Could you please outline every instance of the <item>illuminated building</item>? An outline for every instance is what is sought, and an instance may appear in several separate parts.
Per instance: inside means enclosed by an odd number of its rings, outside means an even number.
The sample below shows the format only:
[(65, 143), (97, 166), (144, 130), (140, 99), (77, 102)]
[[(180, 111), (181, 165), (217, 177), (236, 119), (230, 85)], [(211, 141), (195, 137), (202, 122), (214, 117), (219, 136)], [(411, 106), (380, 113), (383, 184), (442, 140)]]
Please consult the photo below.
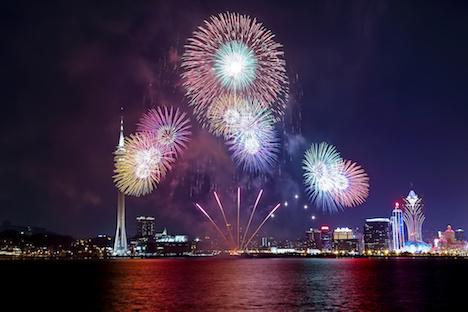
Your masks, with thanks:
[(442, 237), (447, 243), (451, 244), (456, 242), (455, 233), (451, 228), (451, 227), (452, 226), (448, 225), (446, 231), (442, 233)]
[(351, 253), (349, 252), (360, 253), (360, 241), (355, 236), (352, 229), (347, 228), (338, 228), (333, 231), (333, 238), (332, 247), (333, 251), (344, 252)]
[[(118, 200), (117, 221), (117, 225), (114, 245), (113, 256), (126, 256), (129, 252), (127, 245), (127, 240), (125, 226), (125, 195), (118, 189)], [(124, 143), (123, 124), (123, 117), (121, 117), (120, 131), (119, 142), (115, 154), (117, 155), (125, 153)]]
[(403, 250), (404, 246), (404, 227), (402, 215), (402, 211), (399, 207), (399, 203), (397, 202), (396, 201), (394, 210), (392, 211), (391, 222), (393, 247), (393, 251), (394, 251), (398, 252)]
[(390, 244), (390, 236), (389, 232), (390, 220), (387, 218), (372, 218), (370, 219), (366, 219), (366, 222), (364, 226), (364, 245), (366, 251), (382, 251), (389, 250)]
[(136, 219), (137, 223), (137, 234), (138, 238), (143, 239), (149, 239), (154, 238), (155, 232), (154, 228), (155, 224), (155, 218), (153, 217), (138, 216)]
[(423, 212), (424, 205), (421, 198), (418, 197), (414, 191), (415, 190), (411, 190), (406, 198), (403, 198), (404, 202), (403, 216), (403, 220), (406, 226), (408, 235), (408, 241), (413, 241), (422, 242), (422, 224), (425, 219), (424, 210)]
[(331, 251), (332, 249), (332, 236), (333, 234), (329, 227), (325, 225), (321, 227), (321, 240), (322, 244), (321, 249), (325, 251)]
[(339, 228), (339, 227), (333, 231), (333, 238), (334, 240), (353, 239), (354, 237), (353, 231), (347, 227), (345, 228)]
[(464, 230), (462, 229), (457, 229), (455, 232), (455, 237), (457, 241), (465, 241)]
[(458, 234), (452, 229), (450, 225), (448, 225), (446, 231), (442, 232), (439, 239), (435, 241), (435, 248), (436, 246), (439, 251), (454, 251), (466, 250), (467, 245), (466, 241), (457, 239), (456, 235)]
[(310, 228), (310, 230), (308, 231), (306, 231), (307, 242), (307, 246), (308, 248), (321, 250), (322, 248), (322, 242), (321, 235), (321, 231), (317, 229)]

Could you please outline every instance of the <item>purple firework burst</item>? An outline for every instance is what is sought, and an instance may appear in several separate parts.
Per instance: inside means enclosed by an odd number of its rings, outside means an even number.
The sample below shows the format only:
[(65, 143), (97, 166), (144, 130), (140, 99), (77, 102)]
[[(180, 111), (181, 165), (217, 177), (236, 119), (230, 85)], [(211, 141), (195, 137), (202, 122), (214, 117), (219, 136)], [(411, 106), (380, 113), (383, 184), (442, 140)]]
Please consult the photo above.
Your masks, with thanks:
[(141, 117), (138, 126), (138, 131), (143, 132), (150, 132), (154, 133), (156, 141), (164, 146), (177, 157), (179, 156), (187, 146), (186, 145), (190, 140), (189, 136), (191, 135), (189, 119), (187, 118), (185, 113), (181, 113), (179, 110), (172, 107), (168, 108), (164, 106), (164, 108), (159, 107), (156, 109), (151, 109)]

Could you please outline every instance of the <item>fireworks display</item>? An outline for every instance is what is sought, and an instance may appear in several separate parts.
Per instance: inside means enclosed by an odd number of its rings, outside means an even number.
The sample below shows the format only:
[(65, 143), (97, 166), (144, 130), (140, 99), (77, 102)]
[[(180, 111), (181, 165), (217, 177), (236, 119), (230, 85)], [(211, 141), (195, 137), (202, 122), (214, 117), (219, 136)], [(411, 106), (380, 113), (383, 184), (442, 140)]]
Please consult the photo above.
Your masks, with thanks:
[(314, 144), (306, 151), (304, 160), (303, 161), (304, 177), (304, 181), (311, 200), (317, 205), (321, 207), (326, 211), (334, 212), (341, 208), (341, 206), (334, 195), (334, 177), (341, 161), (340, 155), (334, 146), (323, 142), (319, 144)]
[[(250, 237), (247, 235), (254, 215), (259, 202), (263, 192), (261, 189), (256, 200), (244, 233), (242, 235), (242, 242), (240, 239), (241, 235), (240, 220), (241, 194), (240, 187), (237, 190), (237, 228), (235, 233), (233, 237), (233, 231), (231, 228), (231, 224), (226, 216), (224, 209), (218, 194), (216, 192), (212, 192), (223, 217), (224, 223), (226, 227), (229, 237), (227, 237), (213, 219), (199, 203), (195, 203), (195, 205), (207, 218), (213, 225), (224, 240), (230, 248), (232, 248), (235, 253), (240, 252), (247, 250), (250, 243), (255, 236), (268, 219), (272, 217), (274, 213), (282, 204), (277, 204), (269, 213), (263, 220), (257, 228)], [(237, 239), (234, 238), (235, 235)]]
[(127, 195), (139, 196), (148, 194), (152, 191), (166, 174), (166, 172), (172, 169), (171, 165), (177, 157), (186, 148), (186, 144), (190, 141), (189, 137), (191, 134), (189, 120), (185, 118), (185, 113), (181, 113), (178, 109), (164, 107), (164, 110), (159, 107), (156, 109), (152, 109), (140, 118), (140, 122), (138, 126), (139, 132), (132, 134), (124, 140), (122, 146), (119, 146), (115, 157), (114, 181), (118, 189), (123, 193)]
[(369, 194), (369, 178), (364, 170), (357, 164), (349, 160), (345, 160), (340, 163), (339, 172), (336, 178), (337, 183), (336, 184), (337, 193), (336, 195), (340, 203), (347, 207), (352, 207), (364, 203)]
[(257, 98), (276, 115), (282, 115), (288, 91), (288, 83), (281, 45), (273, 40), (274, 34), (255, 20), (247, 16), (234, 13), (224, 13), (217, 16), (212, 16), (210, 21), (205, 21), (205, 27), (200, 26), (198, 30), (194, 32), (193, 37), (188, 39), (182, 65), (185, 69), (183, 76), (184, 82), (190, 102), (199, 120), (205, 120), (206, 112), (216, 99), (226, 95), (235, 94), (239, 96), (248, 94)]
[(156, 109), (152, 109), (141, 117), (138, 126), (138, 130), (142, 132), (153, 132), (158, 143), (164, 146), (177, 157), (186, 147), (186, 145), (189, 141), (189, 136), (192, 134), (190, 130), (191, 126), (188, 119), (184, 117), (187, 115), (179, 111), (179, 109), (175, 109), (172, 107), (168, 108), (164, 106), (163, 110), (160, 106)]
[(123, 193), (127, 195), (139, 196), (147, 194), (151, 192), (165, 175), (167, 171), (171, 169), (171, 164), (174, 160), (173, 154), (165, 147), (157, 142), (156, 137), (150, 132), (141, 132), (131, 135), (125, 139), (125, 150), (121, 153), (117, 153), (115, 157), (115, 170), (114, 181), (118, 189)]
[(210, 132), (225, 139), (234, 160), (248, 172), (263, 172), (273, 165), (277, 157), (279, 142), (273, 125), (283, 114), (288, 93), (288, 83), (281, 45), (273, 40), (275, 34), (247, 16), (230, 12), (213, 16), (195, 31), (185, 47), (182, 66), (186, 70), (182, 75), (190, 104), (194, 109), (194, 113), (204, 128), (208, 128)]
[(318, 144), (314, 144), (307, 150), (303, 161), (304, 177), (304, 183), (306, 186), (309, 197), (317, 206), (328, 212), (336, 212), (344, 207), (352, 207), (363, 203), (368, 196), (369, 182), (369, 178), (363, 169), (358, 165), (348, 160), (343, 160), (335, 147), (324, 142)]
[(232, 133), (230, 138), (227, 143), (237, 164), (242, 164), (245, 170), (253, 172), (260, 172), (264, 171), (274, 163), (277, 157), (279, 144), (277, 136), (273, 126), (269, 123), (268, 118), (264, 118), (265, 114), (254, 115), (256, 114), (247, 114), (241, 118), (240, 126)]

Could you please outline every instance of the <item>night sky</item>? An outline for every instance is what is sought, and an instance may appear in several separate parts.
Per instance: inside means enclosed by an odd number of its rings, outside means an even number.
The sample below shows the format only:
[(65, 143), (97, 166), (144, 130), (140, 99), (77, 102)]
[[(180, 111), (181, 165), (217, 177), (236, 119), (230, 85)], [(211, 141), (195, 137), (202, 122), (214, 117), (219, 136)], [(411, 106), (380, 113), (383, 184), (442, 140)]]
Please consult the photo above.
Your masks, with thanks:
[[(201, 236), (213, 229), (192, 203), (198, 202), (219, 218), (210, 188), (215, 183), (227, 210), (234, 211), (237, 185), (243, 187), (243, 209), (247, 212), (260, 188), (266, 189), (255, 222), (259, 223), (275, 203), (288, 201), (264, 227), (264, 233), (295, 240), (309, 228), (322, 225), (362, 227), (368, 217), (390, 217), (394, 202), (407, 195), (412, 186), (418, 195), (423, 195), (427, 217), (422, 229), (444, 230), (447, 225), (468, 230), (468, 144), (467, 106), (468, 40), (467, 3), (460, 1), (330, 1), (98, 1), (4, 1), (0, 6), (2, 47), (0, 51), (1, 85), (0, 222), (7, 220), (14, 224), (44, 227), (48, 230), (77, 237), (93, 237), (99, 234), (115, 235), (117, 204), (117, 191), (113, 183), (113, 152), (118, 142), (121, 107), (124, 106), (125, 134), (134, 133), (139, 117), (149, 109), (161, 105), (172, 105), (188, 113), (193, 125), (192, 142), (157, 189), (148, 196), (127, 198), (127, 231), (131, 237), (136, 233), (135, 216), (150, 215), (156, 217), (156, 231), (167, 227), (169, 233)], [(202, 129), (193, 116), (181, 80), (181, 59), (187, 39), (206, 18), (227, 11), (253, 16), (276, 35), (275, 40), (282, 44), (290, 83), (290, 98), (285, 120), (279, 127), (283, 148), (275, 169), (264, 175), (252, 176), (236, 168), (223, 141)], [(370, 194), (366, 203), (336, 214), (324, 214), (308, 202), (302, 180), (302, 161), (304, 150), (323, 140), (335, 145), (343, 157), (361, 164), (370, 177)]]

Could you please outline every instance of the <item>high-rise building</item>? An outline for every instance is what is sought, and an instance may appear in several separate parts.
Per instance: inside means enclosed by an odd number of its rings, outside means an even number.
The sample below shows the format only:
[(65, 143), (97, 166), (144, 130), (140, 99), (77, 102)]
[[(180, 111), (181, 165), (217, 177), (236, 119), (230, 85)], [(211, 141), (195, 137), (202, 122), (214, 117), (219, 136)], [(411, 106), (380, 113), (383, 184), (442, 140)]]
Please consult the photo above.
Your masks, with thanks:
[(457, 229), (455, 232), (455, 237), (457, 241), (465, 241), (464, 230), (462, 229)]
[(322, 242), (321, 235), (321, 231), (317, 229), (310, 228), (310, 230), (308, 231), (306, 231), (307, 243), (308, 248), (317, 249), (321, 250), (322, 248)]
[[(113, 256), (126, 256), (129, 252), (127, 245), (127, 241), (125, 223), (125, 195), (118, 189), (118, 198), (117, 221), (117, 225), (114, 245)], [(124, 153), (125, 153), (124, 143), (123, 124), (123, 117), (122, 115), (120, 126), (120, 134), (117, 149), (114, 154), (118, 157)], [(123, 160), (117, 157), (117, 161), (121, 161)]]
[(408, 237), (408, 241), (422, 241), (422, 225), (425, 219), (424, 210), (424, 205), (421, 198), (417, 196), (414, 190), (410, 190), (410, 191), (407, 197), (403, 197), (404, 205), (403, 216), (403, 220), (406, 226), (407, 230)]
[(137, 235), (139, 239), (149, 239), (153, 238), (154, 240), (155, 232), (155, 219), (154, 217), (144, 216), (139, 216), (136, 218), (137, 224)]
[(321, 249), (325, 251), (331, 251), (332, 249), (332, 236), (333, 234), (329, 227), (330, 226), (323, 225), (321, 228), (321, 237), (322, 247)]
[(361, 248), (360, 247), (360, 243), (359, 239), (355, 237), (353, 230), (346, 227), (347, 228), (338, 228), (333, 231), (333, 236), (332, 247), (333, 251), (346, 252), (350, 252), (359, 253)]
[(390, 237), (389, 230), (390, 220), (387, 218), (373, 218), (369, 219), (366, 219), (366, 222), (364, 226), (364, 245), (366, 251), (384, 251), (390, 249)]
[(392, 211), (391, 222), (393, 247), (393, 251), (399, 252), (403, 250), (404, 246), (404, 225), (403, 221), (402, 214), (403, 213), (401, 209), (399, 209), (399, 203), (397, 202), (396, 201), (394, 210)]

